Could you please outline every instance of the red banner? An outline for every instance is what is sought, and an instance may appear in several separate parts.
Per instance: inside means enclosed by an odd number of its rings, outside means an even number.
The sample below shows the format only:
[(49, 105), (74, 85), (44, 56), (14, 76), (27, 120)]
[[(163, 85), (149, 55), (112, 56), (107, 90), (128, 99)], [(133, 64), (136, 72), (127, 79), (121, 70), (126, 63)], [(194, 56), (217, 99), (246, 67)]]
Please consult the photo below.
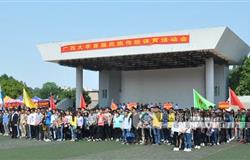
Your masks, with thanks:
[(190, 39), (189, 35), (173, 35), (169, 36), (162, 36), (148, 37), (140, 38), (124, 39), (108, 41), (102, 41), (86, 43), (82, 43), (76, 44), (66, 45), (61, 47), (61, 53), (73, 52), (86, 51), (90, 50), (107, 49), (114, 48), (127, 47), (144, 46), (158, 44), (176, 44), (189, 43), (189, 39)]

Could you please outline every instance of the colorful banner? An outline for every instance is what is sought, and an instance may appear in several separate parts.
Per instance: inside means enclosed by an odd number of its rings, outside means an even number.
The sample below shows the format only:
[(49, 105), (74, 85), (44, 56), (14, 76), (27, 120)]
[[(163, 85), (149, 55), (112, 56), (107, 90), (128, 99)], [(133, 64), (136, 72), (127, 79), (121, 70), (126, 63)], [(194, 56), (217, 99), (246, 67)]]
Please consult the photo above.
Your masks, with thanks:
[(158, 44), (176, 44), (189, 43), (189, 39), (190, 39), (189, 35), (173, 35), (169, 36), (162, 36), (148, 37), (138, 38), (124, 39), (108, 41), (102, 41), (86, 43), (82, 43), (76, 44), (66, 45), (61, 47), (61, 53), (73, 52), (86, 51), (90, 50), (107, 49), (124, 47), (128, 47), (143, 46)]
[(164, 103), (164, 104), (163, 108), (167, 110), (169, 110), (173, 108), (173, 105), (170, 103)]
[(218, 108), (221, 109), (228, 109), (229, 107), (229, 102), (222, 101), (218, 103)]

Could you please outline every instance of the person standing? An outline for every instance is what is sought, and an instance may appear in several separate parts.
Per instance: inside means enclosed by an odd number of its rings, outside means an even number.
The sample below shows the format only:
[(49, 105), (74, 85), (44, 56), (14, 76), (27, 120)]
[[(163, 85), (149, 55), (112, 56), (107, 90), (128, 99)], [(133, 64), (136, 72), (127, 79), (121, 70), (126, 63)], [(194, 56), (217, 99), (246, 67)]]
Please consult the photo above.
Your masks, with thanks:
[(18, 122), (19, 118), (17, 110), (15, 110), (13, 114), (11, 116), (11, 121), (10, 119), (11, 123), (12, 134), (11, 138), (17, 138), (17, 136)]
[(105, 137), (106, 140), (111, 140), (111, 139), (112, 135), (111, 137), (112, 123), (112, 119), (113, 117), (111, 113), (110, 112), (109, 108), (107, 108), (104, 114), (105, 116), (105, 123), (104, 127)]
[(81, 140), (83, 136), (82, 132), (84, 125), (84, 120), (82, 115), (81, 112), (78, 112), (77, 115), (76, 120), (77, 118), (77, 127), (76, 136), (78, 140)]
[(113, 132), (114, 130), (113, 134), (113, 138), (118, 142), (121, 137), (121, 126), (122, 128), (121, 123), (120, 121), (123, 121), (123, 118), (122, 120), (119, 114), (120, 113), (115, 112), (113, 118)]
[(144, 108), (143, 112), (142, 112), (140, 117), (142, 128), (142, 144), (151, 144), (152, 142), (151, 132), (152, 124), (152, 117), (150, 113), (148, 108)]
[(201, 146), (201, 122), (202, 120), (200, 116), (200, 112), (197, 110), (196, 109), (193, 113), (193, 116), (191, 117), (192, 119), (192, 123), (193, 133), (194, 147), (195, 149), (199, 149), (201, 148), (200, 144)]
[(42, 140), (43, 139), (42, 136), (43, 138), (42, 134), (43, 135), (42, 131), (43, 133), (42, 125), (44, 117), (44, 115), (42, 114), (40, 109), (37, 110), (36, 126), (36, 139), (38, 140)]
[(10, 122), (9, 118), (9, 114), (7, 110), (5, 110), (3, 116), (3, 120), (4, 132), (4, 136), (8, 136), (10, 134), (9, 127), (9, 120)]
[(184, 126), (185, 130), (184, 131), (184, 146), (185, 144), (184, 151), (187, 152), (191, 152), (192, 144), (192, 129), (190, 119), (188, 118), (189, 119), (185, 119)]
[(123, 142), (124, 144), (128, 143), (127, 139), (125, 138), (127, 138), (127, 134), (131, 131), (132, 123), (132, 122), (129, 111), (125, 111), (125, 114), (122, 125), (123, 137)]
[(132, 116), (132, 131), (135, 135), (135, 143), (139, 143), (139, 142), (141, 138), (140, 134), (139, 133), (140, 116), (140, 115), (136, 109), (133, 109)]
[(25, 110), (22, 110), (20, 116), (20, 123), (21, 137), (23, 137), (23, 138), (27, 136), (26, 131), (27, 119), (27, 115)]
[(104, 126), (105, 122), (104, 124), (105, 120), (105, 117), (103, 111), (104, 110), (100, 110), (100, 112), (97, 116), (97, 128), (98, 140), (101, 141), (99, 140), (104, 140)]
[(97, 121), (96, 112), (95, 114), (93, 110), (91, 110), (88, 116), (88, 120), (89, 130), (90, 134), (88, 142), (89, 141), (95, 141), (96, 137), (97, 139), (96, 134), (96, 127)]
[(3, 120), (3, 111), (1, 109), (0, 114), (0, 135), (3, 135), (4, 133)]
[(37, 119), (37, 114), (35, 110), (36, 109), (32, 109), (32, 113), (30, 115), (30, 123), (31, 135), (31, 139), (36, 138), (36, 131), (37, 123), (36, 125)]
[(246, 116), (246, 142), (249, 143), (250, 143), (250, 111), (248, 108)]
[(153, 110), (152, 119), (152, 123), (154, 138), (154, 143), (158, 145), (160, 145), (161, 138), (160, 133), (160, 131), (162, 127), (162, 113), (160, 111), (158, 106), (155, 107), (151, 110)]
[(173, 124), (175, 120), (175, 111), (172, 109), (169, 110), (168, 123), (168, 129), (169, 133), (168, 140), (168, 145), (173, 144), (174, 144), (173, 140), (173, 136), (171, 136)]
[(219, 136), (219, 120), (215, 112), (214, 114), (213, 112), (212, 117), (212, 121), (211, 128), (212, 126), (211, 133), (212, 133), (211, 136), (211, 141), (212, 145), (219, 145), (218, 138), (219, 138), (218, 134)]
[(244, 108), (241, 112), (240, 123), (240, 143), (245, 143), (246, 134), (245, 130), (246, 126), (246, 113)]
[(44, 137), (44, 141), (48, 142), (52, 140), (50, 140), (51, 136), (50, 130), (51, 122), (51, 116), (52, 114), (50, 108), (45, 115), (45, 123), (46, 127)]
[(72, 116), (72, 118), (70, 122), (71, 137), (71, 141), (75, 141), (77, 139), (76, 136), (77, 123), (77, 119), (75, 113), (73, 113)]

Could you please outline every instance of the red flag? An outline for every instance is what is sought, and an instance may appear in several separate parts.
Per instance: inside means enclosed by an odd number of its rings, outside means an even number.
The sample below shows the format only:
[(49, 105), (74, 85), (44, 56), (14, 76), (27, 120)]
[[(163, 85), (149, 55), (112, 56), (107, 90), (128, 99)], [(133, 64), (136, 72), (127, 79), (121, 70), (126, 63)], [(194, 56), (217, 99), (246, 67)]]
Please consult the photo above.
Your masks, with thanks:
[(54, 97), (52, 96), (50, 96), (50, 108), (53, 110), (57, 109), (56, 108), (56, 106), (54, 101)]
[(87, 108), (87, 105), (84, 98), (82, 94), (81, 93), (80, 102), (80, 107), (83, 111), (84, 110)]
[(232, 105), (238, 106), (240, 109), (245, 109), (244, 105), (243, 105), (235, 93), (230, 87), (229, 89), (230, 103)]
[(113, 110), (113, 111), (118, 109), (118, 107), (112, 100), (111, 105), (111, 110)]

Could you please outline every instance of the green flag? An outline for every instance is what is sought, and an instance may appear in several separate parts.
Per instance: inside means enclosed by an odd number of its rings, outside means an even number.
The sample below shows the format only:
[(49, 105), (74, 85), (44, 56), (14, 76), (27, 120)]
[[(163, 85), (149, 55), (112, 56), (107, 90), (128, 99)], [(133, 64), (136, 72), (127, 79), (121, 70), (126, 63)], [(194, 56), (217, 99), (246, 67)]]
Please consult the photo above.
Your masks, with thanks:
[(194, 88), (193, 90), (193, 94), (194, 104), (194, 108), (202, 109), (207, 110), (208, 110), (210, 106), (214, 107), (216, 105), (210, 102), (199, 94)]

